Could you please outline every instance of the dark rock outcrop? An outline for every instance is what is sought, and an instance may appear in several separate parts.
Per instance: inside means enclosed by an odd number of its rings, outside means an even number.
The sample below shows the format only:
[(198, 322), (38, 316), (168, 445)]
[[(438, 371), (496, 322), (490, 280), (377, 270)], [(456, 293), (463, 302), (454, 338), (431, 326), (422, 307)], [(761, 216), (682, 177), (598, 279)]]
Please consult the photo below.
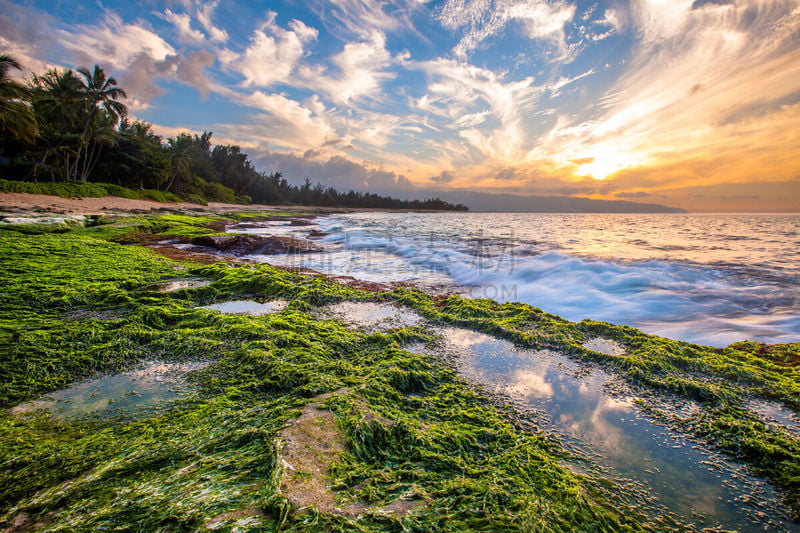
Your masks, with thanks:
[(209, 247), (222, 252), (230, 253), (237, 256), (256, 254), (262, 254), (266, 255), (322, 252), (321, 248), (308, 241), (291, 237), (275, 236), (264, 236), (240, 234), (217, 234), (192, 238), (191, 242), (196, 245)]
[(311, 229), (308, 236), (310, 238), (320, 238), (328, 235), (328, 233), (326, 232), (315, 229)]

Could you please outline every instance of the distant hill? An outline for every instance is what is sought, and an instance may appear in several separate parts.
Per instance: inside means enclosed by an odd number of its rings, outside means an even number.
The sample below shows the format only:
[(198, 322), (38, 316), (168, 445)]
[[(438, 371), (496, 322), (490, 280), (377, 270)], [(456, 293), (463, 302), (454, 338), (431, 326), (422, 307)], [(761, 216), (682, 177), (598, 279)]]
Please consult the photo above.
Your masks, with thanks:
[(484, 212), (529, 212), (552, 213), (687, 213), (684, 209), (655, 204), (616, 200), (598, 200), (586, 198), (561, 196), (528, 196), (522, 195), (489, 193), (461, 190), (439, 191), (424, 191), (418, 190), (411, 193), (416, 197), (437, 197), (447, 202), (465, 204), (471, 211)]

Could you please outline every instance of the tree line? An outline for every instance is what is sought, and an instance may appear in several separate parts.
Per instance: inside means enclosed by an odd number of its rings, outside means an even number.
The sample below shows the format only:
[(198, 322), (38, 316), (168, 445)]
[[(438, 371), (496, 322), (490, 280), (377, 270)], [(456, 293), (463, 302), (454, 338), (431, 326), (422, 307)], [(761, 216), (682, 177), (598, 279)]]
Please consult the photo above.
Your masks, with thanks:
[(147, 189), (172, 193), (185, 200), (236, 203), (296, 204), (325, 206), (459, 210), (468, 209), (460, 204), (454, 205), (437, 198), (422, 200), (404, 200), (352, 190), (345, 193), (306, 179), (302, 185), (291, 185), (280, 172), (264, 173), (255, 169), (247, 154), (235, 145), (215, 145), (211, 143), (212, 133), (194, 134), (184, 133), (166, 139), (154, 133), (151, 124), (130, 118), (123, 102), (125, 91), (97, 65), (92, 69), (52, 69), (41, 75), (34, 75), (24, 84), (11, 77), (12, 71), (22, 67), (9, 55), (0, 55), (0, 172), (6, 179), (36, 182), (103, 182), (133, 189)]

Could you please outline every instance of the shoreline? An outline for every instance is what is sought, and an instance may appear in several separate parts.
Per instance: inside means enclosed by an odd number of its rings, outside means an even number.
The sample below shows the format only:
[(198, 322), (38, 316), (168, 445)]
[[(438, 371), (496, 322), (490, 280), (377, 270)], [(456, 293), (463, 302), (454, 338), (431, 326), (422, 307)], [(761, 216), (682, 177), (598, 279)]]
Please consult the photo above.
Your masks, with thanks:
[(360, 212), (419, 212), (454, 213), (454, 211), (442, 210), (339, 207), (293, 205), (233, 204), (210, 202), (206, 205), (184, 202), (178, 203), (131, 199), (113, 196), (73, 198), (63, 198), (58, 196), (21, 193), (0, 192), (0, 216), (30, 215), (32, 216), (48, 214), (95, 215), (158, 214), (170, 213), (192, 215), (219, 215), (238, 212), (249, 213), (291, 212), (324, 214)]
[[(247, 404), (276, 396), (307, 407), (309, 415), (329, 412), (347, 431), (330, 435), (352, 449), (367, 446), (355, 459), (360, 469), (382, 455), (383, 445), (399, 452), (397, 460), (426, 446), (429, 421), (441, 415), (427, 404), (452, 386), (459, 391), (436, 409), (453, 409), (452, 418), (466, 424), (473, 408), (463, 404), (458, 395), (476, 395), (473, 385), (463, 390), (429, 353), (403, 352), (409, 341), (431, 342), (430, 333), (402, 326), (386, 332), (360, 332), (318, 320), (313, 310), (328, 303), (354, 301), (387, 302), (407, 308), (438, 324), (471, 329), (530, 349), (554, 349), (583, 364), (598, 365), (655, 394), (698, 402), (704, 409), (686, 420), (675, 419), (668, 409), (651, 404), (652, 416), (736, 457), (795, 495), (797, 489), (779, 473), (792, 465), (793, 442), (767, 427), (754, 426), (758, 419), (737, 403), (751, 395), (780, 400), (797, 408), (800, 398), (788, 378), (791, 366), (784, 371), (765, 358), (781, 347), (743, 346), (716, 350), (644, 334), (632, 328), (594, 321), (570, 322), (525, 304), (470, 300), (456, 295), (434, 296), (408, 287), (361, 287), (310, 271), (300, 275), (290, 269), (247, 263), (231, 263), (226, 256), (207, 254), (208, 265), (196, 264), (189, 253), (164, 260), (145, 250), (161, 239), (189, 240), (198, 235), (215, 234), (223, 217), (160, 216), (124, 217), (95, 226), (72, 228), (62, 234), (20, 235), (13, 231), (0, 231), (15, 274), (8, 283), (22, 283), (19, 289), (9, 288), (10, 312), (28, 314), (32, 331), (21, 325), (18, 351), (25, 359), (51, 345), (50, 359), (69, 349), (81, 360), (86, 327), (101, 333), (100, 342), (144, 338), (122, 352), (131, 360), (117, 360), (114, 349), (92, 365), (114, 371), (134, 362), (151, 351), (155, 354), (179, 352), (190, 359), (214, 353), (216, 364), (204, 370), (198, 383), (207, 394), (231, 401), (243, 394)], [(227, 317), (200, 311), (198, 305), (241, 298), (285, 299), (287, 309), (262, 317)], [(183, 278), (208, 280), (210, 284), (166, 294), (152, 290), (152, 282)], [(626, 356), (603, 354), (582, 346), (592, 337), (612, 339), (627, 348)], [(28, 302), (27, 278), (49, 286), (56, 299)], [(409, 499), (415, 503), (413, 514), (431, 512), (431, 488)], [(445, 421), (437, 422), (448, 447), (467, 446)], [(767, 439), (782, 452), (768, 457), (751, 448), (754, 440)], [(66, 386), (92, 367), (66, 367), (59, 383)], [(31, 382), (32, 389), (15, 393), (18, 399), (33, 399), (38, 392), (59, 388)], [(335, 468), (327, 473), (359, 493), (358, 482)], [(484, 398), (498, 410), (480, 417), (513, 416), (500, 402)], [(5, 367), (5, 383), (16, 383), (17, 368)], [(55, 270), (81, 288), (79, 292), (50, 274)], [(402, 410), (420, 408), (420, 419), (406, 419)], [(384, 444), (352, 439), (364, 431)], [(471, 461), (487, 451), (472, 450), (460, 460)], [(740, 375), (762, 380), (745, 386), (738, 383)], [(243, 368), (258, 378), (260, 385), (250, 385)], [(368, 401), (371, 419), (357, 414)], [(281, 411), (277, 418), (292, 424), (288, 411)], [(157, 415), (172, 421), (181, 411)], [(284, 209), (265, 213), (283, 213), (289, 220), (294, 213)], [(302, 509), (293, 509), (289, 515), (301, 520)], [(522, 431), (514, 439), (539, 437)], [(302, 426), (284, 438), (299, 438)], [(242, 431), (252, 428), (253, 420), (243, 421)], [(731, 439), (736, 448), (724, 448), (725, 439)], [(342, 374), (334, 370), (342, 366), (353, 369)], [(640, 517), (627, 524), (641, 527)], [(345, 387), (349, 391), (322, 398)], [(402, 501), (387, 495), (382, 502)], [(498, 460), (509, 448), (496, 450)], [(548, 447), (547, 455), (562, 453)], [(59, 313), (75, 317), (64, 321)], [(369, 516), (369, 507), (358, 512)]]

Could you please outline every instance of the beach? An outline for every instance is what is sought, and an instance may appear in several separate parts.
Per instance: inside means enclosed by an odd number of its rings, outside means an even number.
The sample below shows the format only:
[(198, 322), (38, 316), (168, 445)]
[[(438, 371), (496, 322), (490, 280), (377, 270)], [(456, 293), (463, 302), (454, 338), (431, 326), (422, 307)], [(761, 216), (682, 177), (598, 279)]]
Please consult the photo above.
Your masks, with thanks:
[[(404, 254), (380, 244), (380, 252), (397, 258), (392, 263), (365, 246), (364, 221), (392, 217), (436, 217), (428, 214), (326, 213), (232, 208), (224, 216), (193, 212), (194, 206), (179, 206), (175, 213), (137, 212), (83, 219), (49, 232), (43, 223), (0, 228), (6, 272), (3, 346), (9, 355), (4, 364), (3, 433), (8, 480), (6, 526), (56, 523), (81, 528), (136, 522), (156, 527), (176, 518), (203, 527), (299, 527), (312, 518), (326, 527), (428, 527), (446, 517), (454, 530), (510, 527), (523, 517), (532, 524), (558, 523), (561, 530), (582, 530), (594, 523), (610, 529), (686, 530), (692, 527), (722, 527), (744, 531), (794, 529), (796, 484), (785, 474), (798, 466), (796, 344), (773, 345), (741, 341), (720, 349), (651, 335), (626, 325), (594, 320), (570, 321), (530, 304), (471, 297), (453, 283), (432, 296), (415, 279), (397, 279)], [(362, 235), (343, 263), (325, 256), (345, 249), (338, 229), (352, 216)], [(341, 266), (353, 264), (352, 251), (368, 252), (381, 279), (364, 280)], [(305, 240), (308, 251), (258, 253), (276, 239)], [(238, 235), (252, 248), (221, 250)], [(121, 202), (97, 206), (138, 210), (141, 204)], [(540, 510), (559, 501), (557, 513), (543, 515)], [(316, 260), (329, 271), (302, 266)], [(140, 514), (134, 501), (152, 510)]]

